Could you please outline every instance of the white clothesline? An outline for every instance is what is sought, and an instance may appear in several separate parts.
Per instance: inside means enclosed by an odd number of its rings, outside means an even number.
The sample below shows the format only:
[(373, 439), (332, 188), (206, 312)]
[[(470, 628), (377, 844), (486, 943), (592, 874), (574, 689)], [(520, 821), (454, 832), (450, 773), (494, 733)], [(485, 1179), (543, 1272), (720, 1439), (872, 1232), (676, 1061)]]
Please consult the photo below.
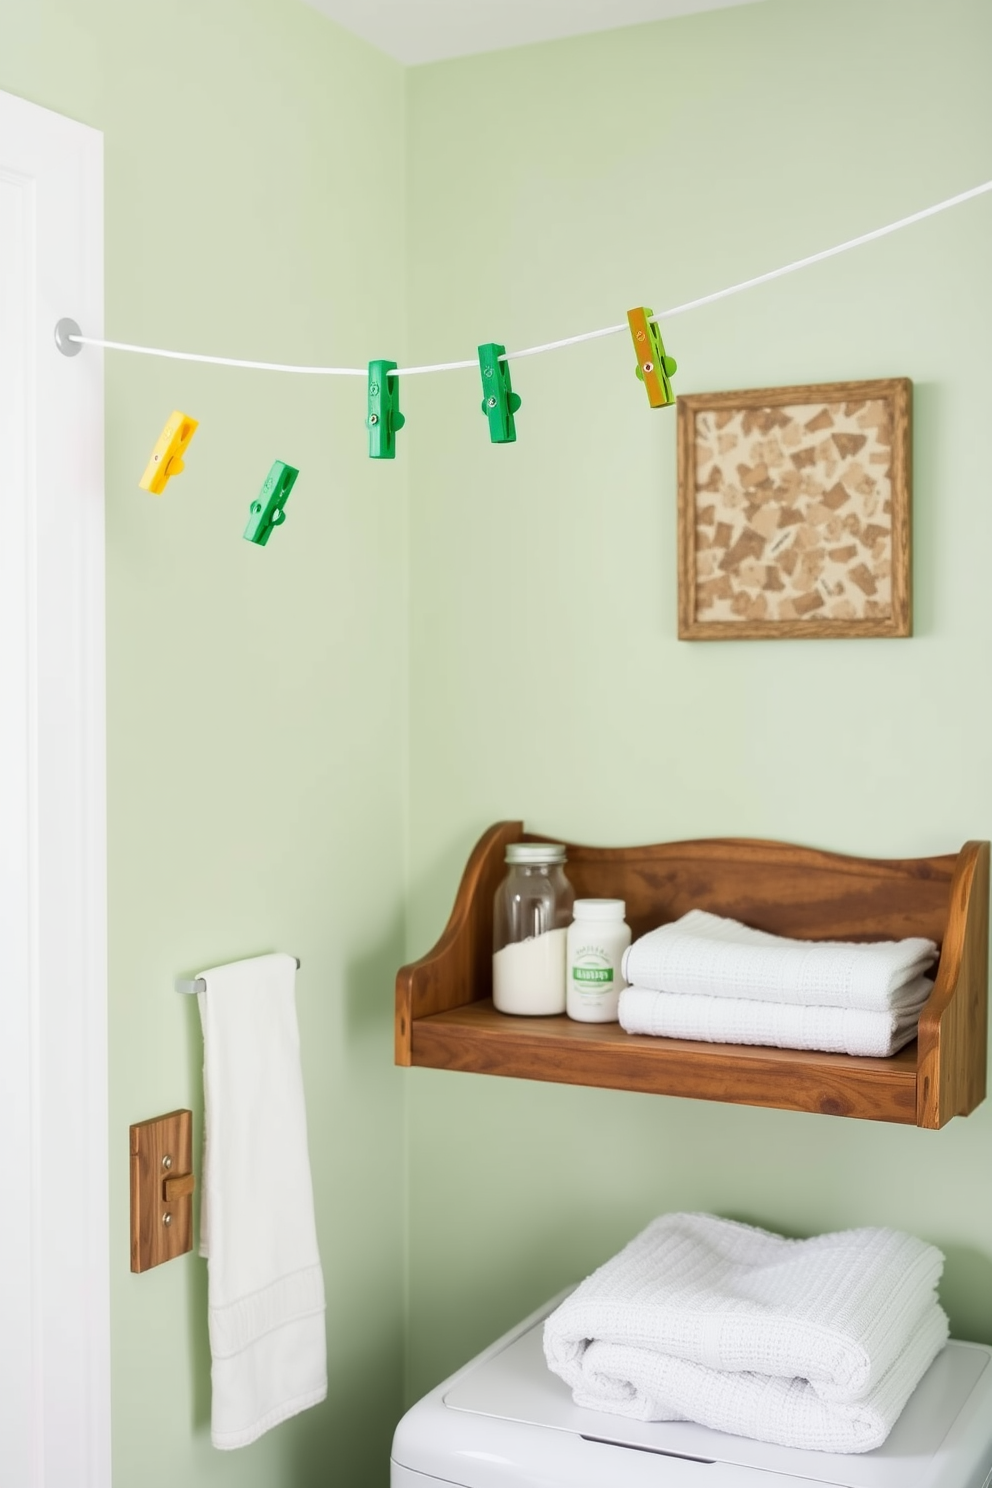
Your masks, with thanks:
[[(910, 215), (837, 245), (733, 285), (659, 312), (652, 317), (654, 321), (661, 323), (681, 314), (721, 300), (836, 256), (917, 223), (992, 190), (991, 180)], [(70, 334), (67, 339), (80, 344), (171, 359), (256, 370), (310, 375), (368, 377), (368, 367), (305, 366), (247, 360), (148, 347), (90, 337), (80, 334)], [(510, 361), (536, 355), (627, 331), (627, 321), (619, 324), (531, 347), (504, 353), (499, 360)], [(396, 369), (388, 374), (395, 377), (465, 369), (478, 369), (478, 358)]]

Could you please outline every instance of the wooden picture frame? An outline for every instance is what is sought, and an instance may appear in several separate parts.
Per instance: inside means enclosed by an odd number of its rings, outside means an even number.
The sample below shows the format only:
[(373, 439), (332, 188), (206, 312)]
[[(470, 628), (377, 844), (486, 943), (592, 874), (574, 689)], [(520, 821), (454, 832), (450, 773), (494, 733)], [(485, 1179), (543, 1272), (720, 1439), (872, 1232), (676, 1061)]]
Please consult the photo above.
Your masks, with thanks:
[(678, 396), (678, 637), (688, 640), (901, 637), (911, 635), (911, 380), (895, 378)]

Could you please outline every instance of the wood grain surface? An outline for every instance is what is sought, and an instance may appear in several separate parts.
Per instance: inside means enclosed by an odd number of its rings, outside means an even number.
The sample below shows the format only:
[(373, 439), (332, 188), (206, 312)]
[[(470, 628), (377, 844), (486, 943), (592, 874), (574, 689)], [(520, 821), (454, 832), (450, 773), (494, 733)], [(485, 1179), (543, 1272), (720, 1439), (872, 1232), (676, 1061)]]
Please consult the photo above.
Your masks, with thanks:
[(434, 948), (414, 964), (401, 968), (397, 975), (395, 1017), (395, 1063), (408, 1066), (412, 1061), (411, 1038), (413, 1021), (491, 994), (493, 941), (493, 899), (505, 872), (505, 849), (508, 843), (524, 840), (523, 822), (502, 822), (491, 827), (480, 840), (468, 861), (447, 926)]
[(916, 1044), (888, 1060), (740, 1045), (727, 1045), (628, 1035), (616, 1024), (583, 1024), (562, 1016), (549, 1018), (512, 1017), (497, 1012), (489, 999), (414, 1022), (413, 1063), (430, 1067), (763, 1106), (912, 1124), (916, 1122)]
[(396, 975), (396, 1063), (744, 1103), (939, 1127), (956, 1114), (966, 1114), (985, 1097), (987, 1020), (989, 845), (973, 841), (955, 854), (900, 860), (857, 858), (780, 843), (733, 838), (621, 848), (568, 845), (567, 874), (579, 897), (622, 897), (635, 938), (697, 906), (774, 933), (810, 939), (873, 940), (923, 935), (943, 946), (935, 987), (921, 1020), (919, 1040), (889, 1060), (630, 1036), (615, 1025), (585, 1025), (564, 1018), (509, 1018), (491, 1007), (493, 895), (503, 875), (505, 846), (512, 841), (561, 840), (524, 832), (520, 822), (504, 822), (486, 832), (469, 859), (447, 927), (434, 949)]
[(989, 908), (990, 851), (988, 842), (968, 842), (959, 855), (951, 888), (950, 910), (935, 987), (920, 1018), (917, 1102), (917, 1125), (933, 1128), (945, 1124), (952, 1116), (967, 1114), (985, 1099), (988, 1004)]
[(194, 1187), (192, 1168), (192, 1113), (186, 1108), (130, 1125), (130, 1247), (132, 1272), (143, 1272), (192, 1250), (192, 1194)]

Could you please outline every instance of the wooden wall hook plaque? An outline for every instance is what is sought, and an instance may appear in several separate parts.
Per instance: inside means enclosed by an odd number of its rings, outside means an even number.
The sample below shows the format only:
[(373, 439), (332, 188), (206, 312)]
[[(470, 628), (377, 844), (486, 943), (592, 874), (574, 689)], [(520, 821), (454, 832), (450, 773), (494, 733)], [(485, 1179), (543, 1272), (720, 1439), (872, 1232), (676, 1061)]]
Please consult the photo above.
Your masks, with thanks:
[(188, 1110), (179, 1110), (134, 1124), (130, 1128), (130, 1271), (140, 1273), (192, 1250), (192, 1199), (195, 1183), (192, 1167), (192, 1113)]

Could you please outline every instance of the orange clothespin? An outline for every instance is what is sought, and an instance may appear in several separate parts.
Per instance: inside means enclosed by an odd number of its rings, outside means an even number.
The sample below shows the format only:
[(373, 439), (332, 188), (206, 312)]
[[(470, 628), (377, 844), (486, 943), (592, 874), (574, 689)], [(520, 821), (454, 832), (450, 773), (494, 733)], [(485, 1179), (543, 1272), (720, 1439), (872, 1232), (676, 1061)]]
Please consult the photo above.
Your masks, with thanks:
[(629, 311), (627, 316), (637, 358), (636, 376), (644, 383), (650, 406), (654, 408), (673, 405), (676, 400), (670, 379), (677, 369), (676, 360), (666, 354), (659, 326), (651, 318), (654, 312), (648, 307), (638, 307)]
[(198, 421), (179, 411), (174, 411), (170, 416), (154, 448), (148, 464), (139, 483), (140, 488), (155, 494), (161, 494), (170, 478), (182, 472), (185, 467), (182, 457), (198, 427)]

